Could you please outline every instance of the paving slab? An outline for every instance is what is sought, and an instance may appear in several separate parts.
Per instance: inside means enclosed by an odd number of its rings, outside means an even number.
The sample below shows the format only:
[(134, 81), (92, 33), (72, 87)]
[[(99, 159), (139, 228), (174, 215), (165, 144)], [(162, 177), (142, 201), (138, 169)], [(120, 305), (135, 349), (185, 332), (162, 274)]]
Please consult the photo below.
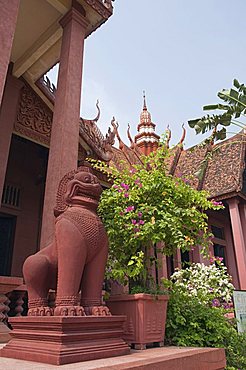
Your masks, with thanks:
[[(0, 370), (51, 370), (55, 369), (66, 370), (95, 370), (97, 369), (112, 370), (135, 369), (140, 370), (144, 369), (153, 370), (222, 370), (225, 366), (225, 357), (223, 349), (200, 348), (180, 347), (165, 347), (161, 348), (152, 348), (141, 351), (132, 350), (130, 355), (116, 357), (91, 361), (82, 362), (65, 365), (56, 366), (33, 362), (0, 357)], [(0, 348), (4, 347), (0, 344)]]

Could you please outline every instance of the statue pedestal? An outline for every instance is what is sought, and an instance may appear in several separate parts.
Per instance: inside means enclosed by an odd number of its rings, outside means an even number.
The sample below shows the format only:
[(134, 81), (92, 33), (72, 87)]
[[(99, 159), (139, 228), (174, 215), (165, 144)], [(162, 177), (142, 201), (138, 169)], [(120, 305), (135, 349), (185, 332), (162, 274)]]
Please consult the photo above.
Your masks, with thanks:
[(112, 316), (98, 317), (94, 316), (74, 317), (63, 316), (39, 317), (30, 316), (28, 317), (16, 317), (9, 320), (13, 328), (11, 334), (12, 338), (8, 344), (1, 350), (1, 356), (58, 365), (123, 355), (130, 353), (130, 349), (122, 338), (123, 334), (123, 325), (125, 320), (125, 316)]

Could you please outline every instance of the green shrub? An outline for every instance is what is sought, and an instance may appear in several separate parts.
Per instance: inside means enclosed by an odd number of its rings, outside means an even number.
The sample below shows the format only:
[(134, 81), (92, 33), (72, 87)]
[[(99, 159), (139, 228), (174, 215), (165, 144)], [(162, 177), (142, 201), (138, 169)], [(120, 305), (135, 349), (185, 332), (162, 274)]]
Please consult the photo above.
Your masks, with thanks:
[(212, 307), (201, 302), (195, 297), (190, 297), (174, 285), (170, 297), (167, 316), (166, 331), (166, 341), (168, 345), (189, 346), (212, 347), (224, 347), (226, 352), (228, 370), (238, 369), (242, 370), (246, 370), (246, 334), (238, 334), (236, 329), (235, 322), (229, 321), (224, 315), (226, 311), (221, 307)]

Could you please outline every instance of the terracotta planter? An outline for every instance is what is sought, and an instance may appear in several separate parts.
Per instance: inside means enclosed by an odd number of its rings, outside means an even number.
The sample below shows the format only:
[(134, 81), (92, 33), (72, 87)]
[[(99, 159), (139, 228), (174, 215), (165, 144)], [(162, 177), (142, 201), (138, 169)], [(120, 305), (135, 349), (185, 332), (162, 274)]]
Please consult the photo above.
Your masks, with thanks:
[(146, 344), (153, 343), (159, 343), (159, 345), (163, 345), (165, 330), (167, 307), (169, 297), (165, 295), (158, 295), (144, 294), (140, 294), (111, 296), (107, 303), (110, 310), (113, 315), (127, 315), (127, 320), (124, 329), (124, 335), (123, 337), (126, 342), (134, 345), (135, 349), (142, 349), (146, 348)]

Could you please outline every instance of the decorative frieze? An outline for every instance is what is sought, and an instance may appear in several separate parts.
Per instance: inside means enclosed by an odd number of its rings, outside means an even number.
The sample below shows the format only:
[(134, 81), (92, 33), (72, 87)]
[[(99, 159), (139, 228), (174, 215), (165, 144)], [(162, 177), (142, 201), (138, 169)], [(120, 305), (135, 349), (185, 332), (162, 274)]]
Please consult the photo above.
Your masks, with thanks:
[(22, 88), (20, 100), (19, 107), (15, 123), (14, 128), (15, 133), (19, 134), (41, 144), (48, 146), (50, 141), (51, 128), (52, 120), (52, 112), (38, 96), (26, 85)]

